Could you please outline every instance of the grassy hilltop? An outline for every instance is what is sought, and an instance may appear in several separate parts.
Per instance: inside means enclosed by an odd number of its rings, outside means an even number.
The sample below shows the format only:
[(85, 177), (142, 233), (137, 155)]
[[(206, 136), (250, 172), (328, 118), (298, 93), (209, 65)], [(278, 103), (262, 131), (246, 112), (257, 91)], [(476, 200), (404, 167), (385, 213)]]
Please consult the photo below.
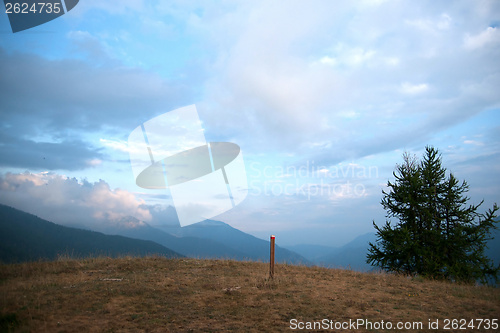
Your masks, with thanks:
[[(445, 319), (473, 319), (500, 318), (500, 289), (482, 286), (470, 286), (378, 273), (359, 273), (353, 271), (277, 264), (274, 280), (268, 280), (268, 264), (222, 260), (170, 259), (157, 257), (141, 258), (126, 258), (117, 259), (101, 258), (28, 263), (0, 266), (0, 315), (2, 332), (189, 332), (229, 330), (247, 332), (263, 332), (290, 331), (290, 319), (307, 322), (324, 320), (345, 321), (363, 319), (372, 321), (399, 322), (421, 321), (426, 329), (429, 321), (439, 319), (441, 332)], [(362, 327), (355, 331), (371, 331)], [(495, 330), (477, 330), (473, 331), (495, 332)]]

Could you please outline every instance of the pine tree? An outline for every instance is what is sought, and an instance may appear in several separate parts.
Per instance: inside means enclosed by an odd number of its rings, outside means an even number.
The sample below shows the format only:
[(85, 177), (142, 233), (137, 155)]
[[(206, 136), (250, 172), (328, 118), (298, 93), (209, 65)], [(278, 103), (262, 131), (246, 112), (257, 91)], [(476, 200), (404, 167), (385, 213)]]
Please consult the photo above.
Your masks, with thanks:
[[(377, 236), (377, 244), (370, 244), (367, 262), (384, 270), (407, 274), (417, 274), (423, 276), (471, 283), (477, 281), (486, 282), (493, 277), (496, 282), (500, 266), (494, 267), (492, 261), (485, 256), (484, 251), (492, 228), (496, 228), (495, 215), (498, 209), (496, 204), (484, 214), (477, 213), (483, 201), (476, 205), (466, 205), (470, 199), (465, 195), (470, 189), (465, 181), (461, 182), (451, 173), (447, 175), (446, 169), (442, 166), (442, 160), (438, 150), (427, 146), (422, 161), (406, 153), (403, 156), (403, 164), (397, 165), (394, 174), (395, 182), (388, 181), (389, 192), (383, 191), (382, 205), (386, 211), (388, 220), (382, 228), (373, 223)], [(397, 219), (395, 226), (390, 223), (391, 217)]]

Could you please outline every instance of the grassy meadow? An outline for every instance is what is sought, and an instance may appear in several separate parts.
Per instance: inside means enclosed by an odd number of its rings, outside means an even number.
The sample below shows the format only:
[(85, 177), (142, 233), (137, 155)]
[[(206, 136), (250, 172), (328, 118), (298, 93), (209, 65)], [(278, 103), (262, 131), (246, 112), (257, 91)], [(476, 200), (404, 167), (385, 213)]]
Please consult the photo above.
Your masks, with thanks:
[[(486, 325), (477, 330), (478, 319), (498, 319), (500, 315), (500, 288), (464, 285), (382, 273), (360, 273), (356, 271), (276, 264), (275, 279), (269, 279), (269, 265), (264, 263), (223, 260), (167, 259), (159, 257), (136, 258), (126, 257), (117, 259), (97, 258), (80, 260), (64, 259), (52, 262), (40, 262), (6, 265), (0, 265), (0, 332), (215, 332), (219, 331), (270, 332), (291, 331), (309, 322), (326, 320), (341, 323), (363, 319), (375, 323), (421, 322), (426, 332), (430, 321), (439, 320), (439, 330), (428, 331), (442, 331), (447, 320), (460, 319), (477, 327), (457, 331), (496, 332), (491, 328), (486, 330)], [(413, 329), (403, 330), (389, 329), (380, 327), (346, 327), (345, 331), (367, 332), (400, 331), (416, 332), (421, 330)], [(334, 326), (316, 327), (327, 331)]]

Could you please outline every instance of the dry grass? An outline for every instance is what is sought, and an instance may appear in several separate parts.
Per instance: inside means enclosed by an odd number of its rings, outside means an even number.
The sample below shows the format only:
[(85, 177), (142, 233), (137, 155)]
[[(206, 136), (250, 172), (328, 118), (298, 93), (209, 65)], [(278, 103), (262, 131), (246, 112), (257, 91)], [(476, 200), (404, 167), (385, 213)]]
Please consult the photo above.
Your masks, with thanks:
[(0, 266), (0, 313), (2, 331), (17, 332), (204, 332), (228, 330), (248, 332), (289, 331), (292, 317), (301, 321), (318, 321), (326, 318), (336, 321), (363, 319), (374, 321), (420, 321), (427, 325), (429, 319), (462, 318), (498, 318), (500, 313), (500, 290), (489, 287), (469, 286), (383, 274), (369, 274), (343, 270), (284, 265), (276, 265), (275, 280), (267, 279), (268, 264), (251, 262), (239, 262), (224, 260), (168, 259), (154, 258), (139, 258), (68, 260)]

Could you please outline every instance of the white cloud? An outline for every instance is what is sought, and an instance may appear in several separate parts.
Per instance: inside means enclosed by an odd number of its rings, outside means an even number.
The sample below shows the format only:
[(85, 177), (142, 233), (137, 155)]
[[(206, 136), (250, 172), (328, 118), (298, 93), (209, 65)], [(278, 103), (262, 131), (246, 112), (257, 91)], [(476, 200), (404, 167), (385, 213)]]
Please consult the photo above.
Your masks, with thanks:
[(169, 39), (175, 36), (175, 31), (174, 25), (168, 24), (161, 20), (156, 20), (149, 17), (142, 17), (141, 20), (143, 25), (144, 33), (147, 34), (154, 34), (163, 39)]
[(102, 164), (103, 161), (100, 159), (92, 159), (87, 161), (87, 165), (91, 167), (97, 166)]
[(420, 94), (426, 92), (429, 88), (428, 84), (424, 83), (418, 84), (411, 84), (407, 82), (405, 82), (401, 84), (401, 92), (405, 94), (413, 95)]
[(479, 49), (491, 44), (500, 43), (500, 29), (493, 27), (488, 27), (487, 29), (476, 35), (472, 35), (468, 34), (465, 35), (463, 44), (466, 49), (471, 50)]
[(437, 19), (422, 19), (422, 18), (410, 20), (406, 20), (405, 23), (410, 26), (414, 27), (425, 32), (435, 33), (440, 30), (445, 30), (449, 29), (452, 19), (448, 14), (444, 13)]
[(143, 147), (141, 146), (133, 146), (129, 145), (127, 141), (123, 140), (110, 139), (106, 139), (100, 138), (99, 140), (101, 144), (107, 147), (117, 151), (126, 152), (128, 153), (132, 151), (133, 152), (139, 152), (143, 151)]
[[(291, 3), (278, 8), (266, 2), (253, 2), (251, 6), (236, 7), (229, 13), (222, 14), (216, 24), (205, 21), (204, 31), (210, 31), (207, 42), (214, 46), (215, 59), (212, 75), (205, 86), (203, 99), (199, 110), (206, 115), (207, 136), (225, 134), (251, 151), (276, 150), (307, 156), (322, 154), (340, 159), (404, 146), (416, 140), (416, 132), (420, 139), (463, 120), (493, 104), (499, 99), (493, 96), (463, 95), (463, 87), (479, 84), (489, 91), (490, 82), (484, 82), (484, 74), (497, 65), (493, 58), (483, 59), (475, 71), (470, 69), (470, 54), (462, 48), (463, 32), (487, 19), (474, 11), (463, 13), (460, 5), (443, 7), (427, 4), (407, 6), (402, 3), (373, 6), (359, 6), (340, 3), (315, 4)], [(312, 147), (310, 142), (328, 142), (328, 145)], [(344, 110), (356, 110), (352, 117)]]
[(361, 116), (360, 112), (357, 112), (353, 110), (345, 110), (347, 111), (343, 111), (339, 112), (339, 116), (346, 119), (357, 119), (361, 117)]
[(338, 45), (333, 52), (335, 56), (323, 56), (319, 61), (321, 64), (333, 66), (337, 66), (358, 67), (368, 63), (374, 56), (376, 52), (372, 50), (365, 50), (359, 47), (355, 47), (351, 48), (344, 45)]
[(437, 28), (441, 30), (445, 30), (450, 28), (450, 25), (452, 21), (451, 17), (447, 14), (442, 14), (437, 24)]
[(110, 223), (115, 224), (131, 216), (143, 221), (151, 221), (151, 215), (143, 200), (138, 199), (130, 192), (119, 189), (112, 190), (104, 180), (93, 183), (82, 181), (56, 174), (43, 172), (41, 173), (26, 173), (18, 174), (8, 173), (0, 177), (0, 193), (1, 203), (31, 213), (48, 220), (62, 225), (102, 226)]
[(325, 56), (318, 61), (322, 64), (333, 66), (337, 65), (338, 63), (337, 59), (333, 57)]
[(475, 140), (464, 140), (463, 143), (468, 145), (483, 146), (484, 144), (483, 142)]
[(387, 65), (394, 66), (398, 66), (400, 63), (400, 59), (397, 57), (386, 57), (384, 60)]

